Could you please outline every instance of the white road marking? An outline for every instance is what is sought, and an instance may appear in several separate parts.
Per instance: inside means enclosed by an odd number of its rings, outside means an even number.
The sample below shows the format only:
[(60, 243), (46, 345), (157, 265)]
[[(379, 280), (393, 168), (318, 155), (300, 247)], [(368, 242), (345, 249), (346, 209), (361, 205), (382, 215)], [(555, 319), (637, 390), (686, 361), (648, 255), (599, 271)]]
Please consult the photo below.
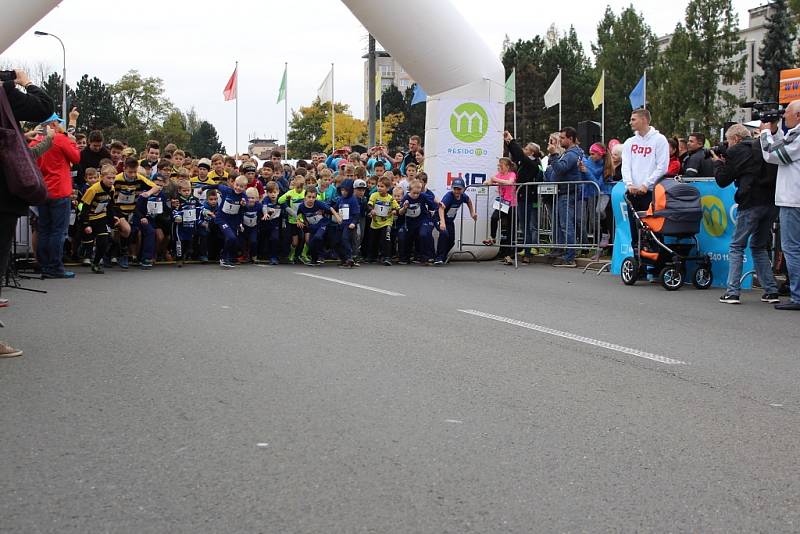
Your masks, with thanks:
[(337, 279), (308, 273), (296, 272), (295, 274), (327, 281), (361, 289), (372, 291), (390, 296), (401, 297), (406, 295), (395, 292), (373, 287)]
[(463, 424), (463, 421), (459, 420), (451, 419), (447, 419), (443, 422), (457, 424)]
[(618, 345), (603, 341), (590, 338), (567, 332), (557, 330), (543, 326), (525, 322), (505, 317), (482, 312), (475, 310), (457, 310), (463, 313), (478, 316), (548, 334), (614, 351), (623, 353), (669, 365), (686, 365), (686, 362)]
[(260, 448), (265, 448), (269, 446), (269, 444), (265, 442), (260, 442), (262, 443), (257, 443), (256, 446)]

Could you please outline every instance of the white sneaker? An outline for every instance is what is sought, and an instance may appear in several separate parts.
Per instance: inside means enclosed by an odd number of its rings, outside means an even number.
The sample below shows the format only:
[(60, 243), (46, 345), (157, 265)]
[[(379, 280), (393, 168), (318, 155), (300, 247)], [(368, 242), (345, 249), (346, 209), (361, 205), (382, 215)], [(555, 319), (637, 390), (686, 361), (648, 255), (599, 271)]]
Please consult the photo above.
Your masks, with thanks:
[(0, 358), (7, 358), (18, 357), (23, 355), (23, 351), (14, 348), (4, 342), (0, 342)]

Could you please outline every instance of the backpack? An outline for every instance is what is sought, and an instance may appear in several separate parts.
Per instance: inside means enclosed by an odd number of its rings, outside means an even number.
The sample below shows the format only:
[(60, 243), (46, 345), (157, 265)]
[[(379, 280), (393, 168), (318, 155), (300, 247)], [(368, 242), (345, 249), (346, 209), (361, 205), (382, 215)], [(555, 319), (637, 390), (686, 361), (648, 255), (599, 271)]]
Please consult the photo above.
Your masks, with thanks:
[(36, 163), (26, 143), (11, 109), (5, 90), (0, 89), (0, 169), (3, 173), (10, 193), (15, 196), (32, 205), (43, 204), (47, 199), (47, 189), (40, 169)]

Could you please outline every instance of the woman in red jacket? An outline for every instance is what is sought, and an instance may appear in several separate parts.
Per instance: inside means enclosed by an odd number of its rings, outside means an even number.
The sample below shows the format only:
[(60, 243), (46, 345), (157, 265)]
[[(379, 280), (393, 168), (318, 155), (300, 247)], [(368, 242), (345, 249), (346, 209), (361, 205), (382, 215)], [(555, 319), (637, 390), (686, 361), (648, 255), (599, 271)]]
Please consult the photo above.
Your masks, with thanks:
[(679, 157), (679, 140), (675, 137), (668, 138), (669, 149), (669, 162), (666, 176), (673, 177), (679, 175), (681, 168), (681, 163)]
[[(43, 204), (38, 206), (38, 239), (36, 251), (43, 278), (73, 278), (76, 274), (65, 270), (63, 263), (63, 253), (65, 237), (69, 226), (69, 217), (71, 205), (71, 196), (73, 187), (70, 167), (80, 161), (80, 154), (73, 136), (63, 131), (63, 121), (55, 114), (43, 122), (59, 129), (53, 140), (52, 148), (37, 160), (45, 180), (48, 191), (48, 200)], [(71, 127), (76, 123), (78, 115), (77, 109), (73, 109), (69, 116)]]

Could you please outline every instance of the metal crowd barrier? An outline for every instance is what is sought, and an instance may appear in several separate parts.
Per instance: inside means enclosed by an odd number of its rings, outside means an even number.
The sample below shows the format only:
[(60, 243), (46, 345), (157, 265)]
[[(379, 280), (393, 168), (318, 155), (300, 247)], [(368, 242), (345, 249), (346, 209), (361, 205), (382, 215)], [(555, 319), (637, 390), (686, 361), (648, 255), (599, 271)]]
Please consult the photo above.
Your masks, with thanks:
[[(471, 198), (479, 215), (479, 222), (472, 224), (468, 211), (460, 210), (460, 236), (455, 254), (468, 254), (477, 259), (475, 252), (464, 247), (491, 247), (506, 252), (517, 265), (519, 251), (534, 248), (541, 248), (564, 251), (571, 250), (598, 253), (601, 236), (600, 229), (601, 218), (597, 212), (597, 202), (601, 194), (599, 186), (593, 181), (571, 181), (567, 182), (542, 182), (520, 183), (513, 186), (517, 202), (512, 204), (501, 201), (497, 186), (469, 185), (466, 192)], [(471, 230), (464, 226), (466, 221)]]

